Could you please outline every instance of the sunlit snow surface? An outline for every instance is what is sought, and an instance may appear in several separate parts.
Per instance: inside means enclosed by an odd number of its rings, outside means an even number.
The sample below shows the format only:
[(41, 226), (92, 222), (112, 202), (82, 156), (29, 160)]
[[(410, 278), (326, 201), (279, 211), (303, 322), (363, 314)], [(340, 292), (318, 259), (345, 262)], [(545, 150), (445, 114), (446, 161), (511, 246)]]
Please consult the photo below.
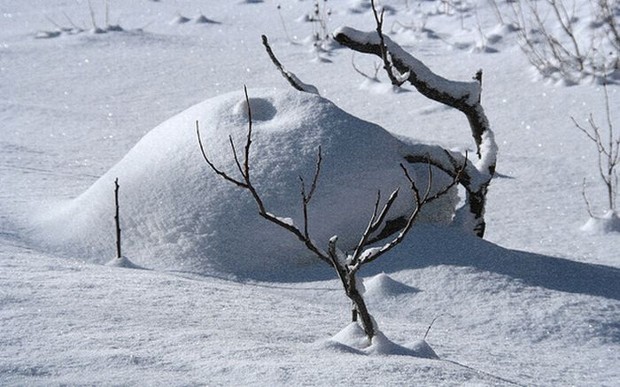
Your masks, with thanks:
[[(216, 167), (235, 179), (242, 179), (230, 142), (232, 138), (241, 165), (245, 162), (244, 154), (249, 126), (247, 100), (242, 92), (233, 92), (195, 105), (160, 125), (144, 136), (128, 154), (75, 200), (50, 205), (34, 217), (31, 242), (56, 251), (79, 255), (93, 262), (102, 262), (115, 237), (108, 216), (114, 212), (114, 203), (109, 197), (116, 178), (120, 185), (125, 249), (138, 264), (159, 269), (180, 270), (203, 274), (234, 275), (258, 279), (282, 279), (288, 270), (297, 271), (298, 264), (312, 264), (312, 256), (293, 234), (267, 222), (258, 215), (257, 205), (249, 194), (214, 173), (203, 158), (198, 145), (196, 122), (199, 126), (205, 154)], [(249, 156), (250, 178), (268, 210), (276, 215), (290, 216), (289, 224), (303, 225), (300, 176), (306, 180), (309, 190), (316, 168), (320, 148), (322, 162), (315, 192), (310, 203), (309, 234), (325, 249), (330, 236), (338, 235), (341, 248), (353, 249), (367, 224), (379, 190), (385, 190), (384, 196), (398, 188), (402, 191), (388, 216), (388, 220), (407, 215), (413, 208), (409, 183), (399, 165), (413, 148), (379, 127), (349, 115), (324, 98), (294, 90), (280, 91), (253, 89), (248, 91), (252, 123), (252, 142)], [(456, 206), (453, 193), (427, 207), (421, 217), (423, 221), (448, 223)], [(417, 179), (423, 190), (428, 184), (426, 174), (427, 165), (407, 166), (414, 177), (416, 168), (422, 173)], [(434, 185), (450, 183), (435, 172)], [(304, 280), (303, 272), (295, 278)]]
[[(124, 30), (94, 34), (87, 3), (55, 0), (0, 1), (0, 385), (175, 385), (210, 384), (241, 385), (616, 385), (620, 379), (620, 308), (619, 232), (583, 232), (588, 216), (581, 193), (584, 176), (595, 216), (605, 214), (605, 192), (598, 180), (595, 147), (575, 128), (569, 116), (583, 123), (591, 113), (602, 121), (605, 113), (601, 86), (586, 81), (572, 88), (542, 80), (530, 68), (509, 29), (499, 25), (488, 2), (462, 2), (469, 12), (445, 14), (432, 2), (425, 2), (424, 30), (402, 27), (421, 25), (423, 16), (413, 2), (391, 1), (384, 26), (394, 40), (444, 78), (468, 82), (480, 67), (483, 71), (482, 101), (499, 143), (498, 176), (490, 185), (486, 242), (440, 225), (420, 225), (397, 249), (362, 270), (370, 310), (383, 334), (372, 347), (361, 341), (349, 324), (350, 306), (329, 266), (299, 262), (294, 271), (269, 269), (232, 254), (228, 267), (196, 265), (190, 253), (186, 269), (179, 264), (187, 246), (212, 247), (189, 243), (200, 231), (196, 217), (197, 191), (176, 191), (171, 182), (195, 189), (209, 173), (195, 146), (195, 119), (200, 119), (208, 149), (226, 149), (224, 131), (218, 143), (211, 140), (216, 123), (182, 114), (177, 120), (183, 141), (154, 136), (150, 130), (201, 101), (230, 99), (226, 112), (240, 124), (229, 128), (242, 143), (245, 130), (241, 89), (247, 84), (252, 99), (284, 98), (281, 109), (307, 97), (297, 97), (271, 64), (259, 40), (266, 33), (278, 58), (303, 81), (312, 85), (340, 109), (402, 137), (398, 144), (433, 143), (475, 154), (465, 118), (427, 100), (410, 89), (394, 94), (391, 87), (361, 87), (365, 80), (351, 68), (351, 53), (343, 48), (320, 54), (303, 43), (316, 27), (299, 21), (312, 10), (313, 1), (282, 2), (279, 12), (273, 2), (231, 2), (110, 1), (109, 22)], [(298, 173), (312, 173), (320, 135), (308, 143), (298, 169), (281, 166), (281, 173), (294, 181), (284, 187), (264, 183), (265, 195), (296, 192), (290, 203), (274, 202), (275, 215), (298, 222), (299, 208)], [(375, 28), (365, 2), (333, 0), (329, 29), (345, 25), (368, 31)], [(125, 259), (114, 262), (113, 182), (117, 171), (120, 179)], [(235, 268), (267, 274), (262, 281), (236, 281), (229, 275)], [(378, 59), (355, 54), (355, 65), (372, 76)], [(366, 155), (347, 150), (356, 157), (385, 166), (395, 154)], [(103, 2), (91, 1), (99, 29), (105, 29)], [(164, 173), (156, 167), (171, 157), (189, 160)], [(223, 201), (248, 197), (221, 183)], [(131, 238), (140, 226), (163, 240)], [(147, 158), (154, 173), (137, 181), (128, 177), (145, 169)], [(40, 238), (42, 218), (53, 219), (46, 241)], [(320, 210), (319, 192), (341, 192), (320, 180), (316, 201)], [(159, 193), (169, 202), (144, 210)], [(613, 107), (619, 99), (617, 84), (608, 88)], [(229, 153), (217, 153), (218, 163), (230, 168)], [(259, 219), (248, 221), (265, 233), (270, 227)], [(264, 259), (276, 261), (283, 250), (276, 248)], [(49, 218), (55, 208), (73, 216)], [(356, 216), (366, 220), (372, 208), (365, 207)], [(365, 149), (391, 148), (382, 141)], [(151, 270), (126, 269), (130, 262)], [(440, 358), (431, 360), (424, 343)], [(615, 128), (620, 128), (617, 115), (612, 112)], [(201, 15), (214, 22), (200, 24)], [(77, 242), (93, 241), (87, 249)], [(386, 196), (393, 187), (380, 187)]]

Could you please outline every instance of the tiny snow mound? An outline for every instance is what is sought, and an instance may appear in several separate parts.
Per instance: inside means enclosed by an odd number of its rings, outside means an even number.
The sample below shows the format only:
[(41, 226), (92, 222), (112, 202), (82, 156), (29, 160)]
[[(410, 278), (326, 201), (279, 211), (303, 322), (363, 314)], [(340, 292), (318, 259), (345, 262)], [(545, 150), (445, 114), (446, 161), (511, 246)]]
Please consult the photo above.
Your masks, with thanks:
[(419, 340), (412, 344), (410, 348), (399, 345), (393, 342), (389, 339), (378, 329), (375, 335), (370, 342), (360, 325), (356, 322), (352, 322), (322, 345), (325, 348), (334, 349), (342, 352), (361, 353), (369, 355), (394, 355), (409, 356), (432, 359), (437, 359), (439, 358), (433, 349), (423, 340)]
[[(246, 100), (241, 91), (203, 101), (166, 121), (145, 135), (126, 156), (76, 199), (56, 205), (36, 218), (33, 238), (43, 246), (65, 254), (77, 255), (102, 264), (114, 249), (114, 179), (118, 178), (123, 248), (138, 265), (150, 268), (189, 271), (207, 274), (223, 273), (260, 279), (276, 279), (292, 267), (317, 261), (294, 236), (261, 218), (249, 193), (220, 178), (210, 169), (201, 156), (196, 134), (196, 120), (200, 125), (201, 137), (208, 155), (219, 168), (234, 177), (239, 177), (229, 142), (231, 136), (241, 157), (245, 144), (248, 124)], [(297, 225), (302, 225), (299, 176), (311, 179), (315, 171), (318, 147), (322, 148), (323, 161), (318, 186), (309, 208), (310, 235), (320, 244), (338, 233), (341, 248), (348, 249), (356, 243), (368, 220), (379, 188), (386, 196), (401, 185), (401, 194), (393, 209), (393, 218), (406, 214), (411, 210), (412, 197), (400, 166), (407, 146), (380, 127), (353, 117), (319, 96), (295, 91), (249, 90), (254, 125), (250, 160), (252, 180), (269, 211)], [(448, 222), (452, 217), (455, 199), (454, 195), (433, 203), (437, 211), (426, 211), (434, 221)]]
[(381, 273), (363, 282), (366, 290), (365, 295), (372, 297), (382, 298), (399, 296), (400, 294), (413, 293), (419, 292), (418, 290), (403, 283), (397, 281), (393, 279), (388, 275), (384, 273)]
[(612, 211), (608, 211), (603, 217), (590, 217), (586, 223), (581, 228), (581, 230), (589, 234), (593, 235), (597, 234), (620, 233), (620, 216), (616, 212)]
[(106, 263), (105, 265), (107, 266), (124, 268), (137, 269), (143, 269), (143, 268), (135, 264), (128, 258), (124, 256), (114, 258)]

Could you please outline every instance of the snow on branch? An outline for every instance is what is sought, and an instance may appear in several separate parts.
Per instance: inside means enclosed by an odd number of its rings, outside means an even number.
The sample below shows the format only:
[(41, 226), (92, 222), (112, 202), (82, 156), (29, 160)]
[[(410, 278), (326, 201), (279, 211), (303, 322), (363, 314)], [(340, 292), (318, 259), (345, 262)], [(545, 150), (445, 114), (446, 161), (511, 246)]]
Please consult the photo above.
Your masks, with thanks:
[(409, 73), (408, 81), (427, 97), (443, 103), (448, 100), (455, 107), (464, 104), (475, 104), (480, 98), (480, 82), (467, 82), (451, 81), (436, 74), (422, 62), (417, 59), (407, 52), (385, 35), (379, 35), (378, 31), (364, 32), (347, 26), (338, 28), (333, 34), (337, 41), (349, 48), (362, 53), (372, 54), (382, 57), (382, 51), (381, 44), (382, 40), (391, 57), (393, 66), (402, 74)]
[(277, 68), (285, 79), (290, 83), (292, 87), (299, 91), (305, 92), (313, 94), (319, 95), (318, 89), (313, 85), (304, 83), (293, 73), (285, 69), (284, 67), (274, 54), (272, 49), (269, 44), (268, 39), (266, 35), (262, 35), (262, 41), (269, 56), (272, 61)]
[[(386, 36), (380, 35), (377, 31), (365, 32), (349, 27), (342, 27), (334, 32), (334, 38), (341, 44), (351, 49), (362, 53), (372, 54), (382, 57), (386, 54), (382, 53), (387, 49), (392, 66), (401, 74), (408, 74), (407, 80), (422, 94), (428, 98), (457, 109), (466, 115), (476, 144), (479, 158), (483, 159), (482, 152), (487, 151), (484, 163), (479, 166), (484, 167), (491, 176), (494, 172), (496, 146), (484, 110), (480, 104), (482, 76), (481, 70), (476, 75), (473, 81), (466, 82), (449, 80), (436, 74), (422, 62), (411, 55)], [(382, 48), (382, 40), (385, 46)]]
[(384, 67), (393, 85), (400, 87), (402, 78), (406, 78), (420, 93), (428, 98), (461, 111), (467, 118), (476, 147), (478, 160), (475, 164), (471, 164), (466, 160), (459, 164), (457, 156), (447, 152), (447, 160), (442, 161), (424, 154), (409, 154), (405, 159), (411, 163), (423, 162), (427, 158), (429, 163), (453, 177), (457, 175), (457, 165), (464, 165), (463, 170), (459, 174), (458, 181), (466, 190), (466, 204), (457, 214), (456, 221), (466, 228), (472, 230), (481, 238), (484, 234), (485, 228), (484, 213), (488, 186), (495, 172), (498, 147), (481, 103), (482, 70), (477, 71), (472, 81), (465, 82), (449, 80), (436, 74), (422, 62), (407, 52), (382, 33), (383, 13), (378, 14), (373, 0), (371, 2), (377, 30), (370, 32), (365, 32), (349, 27), (341, 27), (334, 32), (334, 38), (341, 44), (355, 51), (379, 56), (384, 61)]

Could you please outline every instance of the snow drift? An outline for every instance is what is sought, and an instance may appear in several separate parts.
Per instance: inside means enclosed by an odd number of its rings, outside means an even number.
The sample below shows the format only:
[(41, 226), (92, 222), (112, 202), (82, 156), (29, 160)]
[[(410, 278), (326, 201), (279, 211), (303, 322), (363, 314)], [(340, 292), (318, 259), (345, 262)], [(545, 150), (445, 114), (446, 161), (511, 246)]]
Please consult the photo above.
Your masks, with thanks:
[[(278, 273), (285, 272), (292, 262), (297, 265), (315, 261), (296, 238), (259, 217), (256, 206), (249, 194), (218, 177), (202, 159), (196, 138), (196, 121), (200, 122), (201, 134), (208, 155), (219, 168), (234, 176), (238, 176), (229, 141), (231, 135), (240, 153), (245, 143), (248, 123), (246, 98), (240, 91), (204, 101), (171, 118), (145, 135), (125, 157), (100, 178), (85, 192), (73, 200), (52, 205), (37, 217), (32, 237), (47, 249), (83, 256), (87, 261), (107, 262), (114, 252), (114, 179), (119, 178), (123, 252), (139, 265), (151, 268), (188, 271), (210, 274), (224, 273), (253, 278), (283, 278)], [(412, 146), (399, 140), (380, 127), (347, 114), (329, 101), (318, 96), (294, 91), (249, 90), (254, 128), (250, 159), (252, 180), (270, 212), (301, 225), (302, 218), (299, 177), (313, 178), (318, 148), (322, 147), (323, 162), (317, 190), (309, 208), (311, 236), (320, 244), (338, 233), (342, 249), (354, 246), (367, 223), (379, 190), (387, 197), (392, 190), (402, 185), (401, 194), (393, 209), (392, 218), (407, 214), (412, 208), (412, 197), (400, 166), (404, 155)], [(426, 209), (424, 221), (447, 222), (452, 218), (457, 196), (455, 191)], [(426, 172), (426, 166), (417, 166), (419, 176)], [(419, 179), (421, 188), (426, 188), (426, 179)], [(438, 185), (442, 179), (435, 177)]]

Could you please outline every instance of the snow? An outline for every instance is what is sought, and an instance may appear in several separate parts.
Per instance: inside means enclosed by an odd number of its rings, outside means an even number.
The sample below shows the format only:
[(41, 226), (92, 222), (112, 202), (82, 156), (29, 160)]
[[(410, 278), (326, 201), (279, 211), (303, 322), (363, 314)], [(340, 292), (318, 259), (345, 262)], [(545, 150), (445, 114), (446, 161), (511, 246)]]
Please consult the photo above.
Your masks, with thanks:
[(616, 212), (610, 210), (601, 217), (595, 217), (591, 216), (585, 224), (581, 228), (581, 230), (587, 233), (595, 235), (599, 234), (616, 233), (620, 232), (620, 218)]
[[(157, 269), (190, 271), (202, 274), (229, 275), (259, 279), (272, 279), (290, 263), (293, 267), (306, 264), (313, 256), (289, 231), (268, 223), (259, 215), (252, 196), (212, 172), (201, 156), (196, 135), (197, 120), (207, 156), (217, 167), (237, 179), (242, 179), (236, 167), (229, 139), (233, 139), (237, 153), (243, 152), (248, 128), (248, 109), (244, 94), (239, 91), (209, 99), (182, 112), (150, 131), (113, 167), (77, 198), (38, 209), (31, 230), (26, 236), (32, 244), (51, 250), (74, 254), (93, 262), (100, 262), (115, 241), (108, 215), (113, 213), (113, 203), (109, 198), (114, 179), (119, 179), (125, 250), (138, 265)], [(276, 216), (289, 219), (286, 224), (303, 224), (299, 176), (311, 177), (314, 173), (317, 151), (321, 145), (323, 161), (319, 187), (311, 202), (310, 235), (326, 248), (329, 237), (338, 234), (342, 248), (354, 248), (367, 223), (378, 190), (402, 186), (405, 193), (409, 184), (399, 165), (407, 144), (400, 142), (383, 129), (349, 115), (321, 97), (292, 90), (250, 89), (248, 93), (253, 122), (250, 161), (251, 179), (268, 209)], [(428, 207), (427, 218), (447, 222), (454, 211), (455, 202), (448, 197), (438, 206)], [(411, 193), (398, 200), (388, 219), (404, 216), (412, 211), (413, 199)]]
[[(329, 348), (330, 346), (336, 348), (341, 351), (345, 351), (350, 353), (363, 354), (374, 356), (386, 356), (390, 355), (403, 356), (408, 356), (417, 358), (438, 359), (438, 357), (430, 347), (424, 340), (417, 341), (411, 344), (411, 348), (398, 345), (388, 339), (383, 333), (379, 332), (370, 343), (359, 324), (352, 322), (325, 343), (325, 347)], [(334, 347), (334, 343), (339, 344)]]
[[(384, 73), (377, 77), (387, 88), (359, 89), (364, 79), (351, 68), (351, 53), (343, 48), (321, 53), (327, 61), (316, 61), (302, 41), (313, 33), (311, 24), (294, 21), (312, 10), (313, 1), (281, 3), (282, 26), (274, 2), (231, 1), (210, 5), (197, 1), (109, 1), (110, 23), (123, 29), (94, 35), (87, 3), (58, 0), (0, 1), (0, 372), (0, 385), (189, 385), (194, 384), (259, 385), (617, 385), (620, 378), (620, 267), (618, 254), (620, 232), (607, 232), (608, 216), (590, 221), (581, 193), (583, 177), (589, 177), (588, 194), (594, 214), (605, 214), (605, 188), (597, 182), (597, 156), (569, 118), (605, 117), (601, 85), (585, 79), (570, 88), (536, 74), (516, 44), (516, 32), (496, 21), (489, 2), (462, 2), (464, 12), (445, 12), (439, 2), (386, 2), (386, 33), (437, 74), (468, 86), (479, 67), (484, 71), (481, 99), (498, 144), (497, 175), (489, 187), (485, 241), (446, 225), (445, 210), (416, 225), (401, 245), (361, 269), (367, 303), (380, 331), (371, 344), (350, 320), (350, 304), (333, 269), (307, 255), (296, 239), (259, 218), (249, 194), (216, 178), (200, 157), (194, 121), (199, 122), (207, 152), (221, 168), (237, 177), (227, 137), (231, 134), (241, 156), (247, 128), (247, 111), (242, 91), (247, 84), (255, 127), (251, 160), (255, 160), (254, 179), (272, 214), (290, 224), (301, 225), (299, 174), (308, 180), (313, 176), (319, 143), (324, 151), (323, 169), (310, 209), (313, 241), (324, 248), (335, 233), (343, 250), (355, 244), (368, 221), (378, 188), (386, 195), (402, 183), (401, 196), (408, 191), (398, 164), (406, 150), (439, 147), (468, 153), (481, 169), (492, 161), (476, 159), (468, 125), (462, 115), (426, 99), (409, 87), (394, 94)], [(373, 31), (373, 18), (365, 1), (333, 0), (328, 25)], [(281, 62), (304, 82), (316, 86), (322, 97), (293, 91), (264, 53), (260, 35), (266, 33)], [(114, 259), (113, 180), (119, 177), (123, 257)], [(356, 54), (356, 67), (371, 70), (377, 58)], [(103, 28), (104, 3), (91, 1), (98, 25)], [(618, 103), (620, 87), (608, 85), (611, 107)], [(394, 207), (395, 214), (409, 211), (405, 199)], [(581, 30), (591, 30), (585, 12), (579, 20)], [(217, 23), (195, 23), (203, 14)], [(453, 197), (438, 206), (453, 209)], [(197, 15), (180, 24), (181, 15)], [(424, 167), (415, 176), (425, 178)]]
[[(389, 37), (384, 36), (384, 43), (390, 53), (392, 58), (397, 58), (404, 63), (407, 67), (412, 69), (421, 83), (428, 85), (430, 89), (440, 90), (445, 94), (456, 100), (467, 97), (466, 102), (472, 106), (480, 100), (480, 86), (478, 82), (462, 82), (449, 80), (436, 74), (423, 63), (399, 46), (394, 43)], [(342, 34), (347, 36), (352, 40), (361, 44), (371, 44), (376, 45), (380, 44), (380, 38), (376, 32), (364, 32), (348, 27), (340, 27), (334, 31), (334, 35)], [(404, 79), (408, 78), (408, 74), (401, 74), (396, 78)]]

